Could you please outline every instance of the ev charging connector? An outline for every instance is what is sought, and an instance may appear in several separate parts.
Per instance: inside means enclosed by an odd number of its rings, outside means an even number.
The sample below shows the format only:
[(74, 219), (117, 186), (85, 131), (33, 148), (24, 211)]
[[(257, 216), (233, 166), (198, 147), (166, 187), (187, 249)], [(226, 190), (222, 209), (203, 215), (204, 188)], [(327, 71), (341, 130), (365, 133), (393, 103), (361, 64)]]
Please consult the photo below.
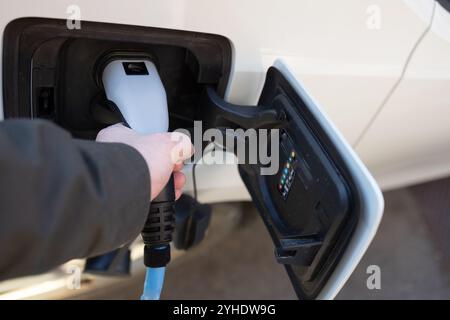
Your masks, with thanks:
[[(169, 122), (166, 93), (154, 63), (148, 58), (131, 57), (122, 57), (108, 60), (104, 65), (101, 79), (107, 98), (122, 116), (125, 125), (142, 134), (160, 133), (168, 131)], [(158, 196), (152, 201), (149, 214), (141, 234), (145, 245), (144, 252), (144, 263), (148, 269), (142, 299), (159, 299), (159, 293), (162, 287), (162, 280), (164, 276), (164, 267), (170, 262), (170, 244), (175, 225), (175, 214), (174, 210), (175, 196), (173, 174), (168, 183)]]

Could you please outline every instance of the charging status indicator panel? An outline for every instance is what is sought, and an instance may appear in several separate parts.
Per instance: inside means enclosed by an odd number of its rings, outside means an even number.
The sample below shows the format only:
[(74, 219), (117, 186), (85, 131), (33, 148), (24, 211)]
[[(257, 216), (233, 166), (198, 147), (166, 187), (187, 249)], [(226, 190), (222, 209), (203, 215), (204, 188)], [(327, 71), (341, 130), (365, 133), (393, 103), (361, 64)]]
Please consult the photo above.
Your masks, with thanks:
[(278, 195), (272, 197), (274, 204), (278, 214), (274, 220), (280, 230), (284, 230), (285, 234), (293, 235), (306, 234), (314, 234), (318, 231), (317, 224), (313, 221), (315, 214), (309, 214), (321, 197), (323, 188), (316, 189), (311, 167), (307, 162), (312, 158), (307, 145), (294, 142), (296, 137), (294, 133), (281, 128), (280, 137), (279, 169), (276, 175), (267, 178), (268, 183), (272, 186), (270, 190)]
[(292, 149), (289, 153), (287, 159), (284, 164), (281, 168), (281, 172), (278, 184), (278, 189), (284, 200), (287, 200), (290, 191), (295, 177), (295, 169), (297, 161), (297, 155), (296, 151)]

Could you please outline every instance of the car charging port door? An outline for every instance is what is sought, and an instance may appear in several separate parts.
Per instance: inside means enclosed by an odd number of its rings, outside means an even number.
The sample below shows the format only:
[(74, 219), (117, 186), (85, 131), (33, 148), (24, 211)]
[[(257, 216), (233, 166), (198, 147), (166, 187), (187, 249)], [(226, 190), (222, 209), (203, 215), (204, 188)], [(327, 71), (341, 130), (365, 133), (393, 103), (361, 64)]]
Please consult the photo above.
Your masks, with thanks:
[[(243, 161), (238, 153), (240, 174), (273, 240), (275, 257), (278, 262), (284, 265), (299, 298), (309, 299), (318, 298), (333, 298), (356, 266), (370, 242), (381, 218), (383, 201), (380, 191), (373, 179), (343, 138), (284, 64), (279, 61), (269, 69), (258, 105), (253, 107), (232, 105), (220, 99), (208, 90), (203, 101), (206, 112), (204, 116), (207, 127), (223, 127), (270, 130), (271, 134), (264, 149), (270, 150), (272, 163), (263, 162), (259, 157), (257, 162)], [(262, 147), (259, 136), (257, 144)], [(271, 171), (269, 167), (277, 169)]]

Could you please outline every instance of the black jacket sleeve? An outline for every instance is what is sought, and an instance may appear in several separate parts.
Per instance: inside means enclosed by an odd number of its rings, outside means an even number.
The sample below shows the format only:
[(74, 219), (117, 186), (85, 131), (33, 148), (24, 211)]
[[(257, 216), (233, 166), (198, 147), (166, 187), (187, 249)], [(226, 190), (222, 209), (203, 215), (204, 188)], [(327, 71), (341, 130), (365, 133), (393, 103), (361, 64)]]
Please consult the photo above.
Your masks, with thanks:
[(124, 144), (102, 143), (72, 139), (67, 132), (48, 122), (37, 120), (7, 120), (0, 123), (0, 280), (13, 277), (43, 272), (71, 259), (96, 255), (116, 248), (136, 238), (144, 225), (150, 203), (150, 178), (148, 168), (144, 160), (136, 150)]

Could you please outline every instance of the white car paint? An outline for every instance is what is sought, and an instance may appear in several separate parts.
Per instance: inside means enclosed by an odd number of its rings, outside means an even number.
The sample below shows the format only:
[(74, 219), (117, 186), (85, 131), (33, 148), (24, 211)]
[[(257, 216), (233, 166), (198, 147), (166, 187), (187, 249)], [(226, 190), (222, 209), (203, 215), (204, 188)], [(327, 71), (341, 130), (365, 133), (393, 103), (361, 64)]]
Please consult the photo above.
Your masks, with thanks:
[(411, 56), (409, 63), (400, 82), (358, 145), (356, 149), (384, 189), (389, 189), (439, 178), (450, 174), (450, 35), (450, 14), (438, 3), (430, 27)]

